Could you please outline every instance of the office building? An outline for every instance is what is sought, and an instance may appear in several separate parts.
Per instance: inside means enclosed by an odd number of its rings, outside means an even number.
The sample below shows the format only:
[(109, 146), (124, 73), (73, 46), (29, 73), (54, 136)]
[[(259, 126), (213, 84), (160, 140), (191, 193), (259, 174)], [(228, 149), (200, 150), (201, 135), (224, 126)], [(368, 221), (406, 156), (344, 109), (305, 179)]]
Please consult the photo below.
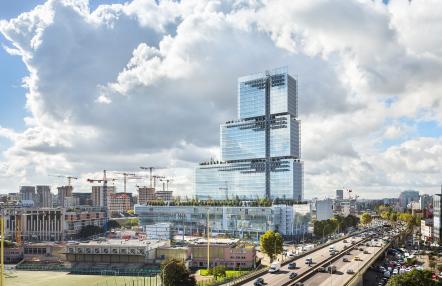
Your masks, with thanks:
[(246, 236), (257, 239), (259, 235), (269, 230), (276, 230), (285, 236), (292, 236), (301, 235), (307, 232), (307, 227), (310, 221), (310, 214), (307, 215), (308, 209), (304, 204), (282, 205), (274, 205), (267, 207), (250, 206), (246, 204), (242, 206), (209, 206), (203, 205), (181, 206), (165, 205), (135, 205), (134, 209), (139, 218), (141, 227), (158, 223), (172, 223), (172, 230), (175, 234), (196, 235), (203, 235), (207, 227), (207, 217), (209, 213), (210, 228), (212, 233), (228, 234), (233, 237), (241, 237)]
[(412, 190), (408, 190), (400, 193), (399, 200), (399, 206), (404, 209), (404, 208), (408, 208), (407, 207), (412, 201), (417, 202), (419, 201), (419, 192), (417, 191)]
[(336, 191), (336, 200), (343, 200), (344, 196), (344, 191), (341, 189), (337, 190)]
[(115, 193), (116, 191), (116, 187), (114, 186), (107, 186), (107, 199), (105, 200), (103, 196), (103, 186), (92, 186), (92, 206), (108, 207), (109, 203), (110, 195)]
[(42, 208), (48, 208), (52, 207), (52, 195), (50, 190), (50, 186), (44, 185), (37, 185), (36, 188), (36, 206)]
[(297, 82), (288, 72), (286, 68), (281, 68), (265, 73), (260, 73), (239, 78), (238, 83), (238, 120), (230, 121), (220, 126), (220, 138), (221, 160), (200, 163), (195, 172), (195, 191), (198, 199), (224, 199), (233, 198), (248, 199), (267, 198), (271, 199), (278, 198), (292, 199), (300, 201), (303, 199), (303, 164), (300, 158), (300, 123), (298, 119)]
[(421, 239), (426, 242), (431, 242), (433, 239), (433, 219), (422, 219), (421, 222)]

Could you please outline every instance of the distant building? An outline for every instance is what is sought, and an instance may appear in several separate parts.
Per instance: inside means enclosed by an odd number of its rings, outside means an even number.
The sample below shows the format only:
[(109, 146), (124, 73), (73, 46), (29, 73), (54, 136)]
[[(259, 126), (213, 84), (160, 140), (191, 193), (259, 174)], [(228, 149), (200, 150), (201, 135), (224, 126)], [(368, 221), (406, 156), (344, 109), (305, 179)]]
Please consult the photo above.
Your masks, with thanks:
[(146, 238), (153, 240), (168, 240), (172, 239), (172, 224), (170, 223), (156, 223), (158, 224), (149, 225), (145, 225), (143, 226), (143, 230), (146, 234)]
[(150, 187), (144, 186), (140, 187), (138, 187), (138, 204), (143, 205), (147, 204), (147, 202), (151, 200), (155, 200), (156, 196), (155, 195), (155, 189)]
[(48, 208), (52, 207), (52, 195), (50, 190), (50, 186), (44, 185), (37, 185), (36, 188), (36, 193), (37, 191), (36, 198), (36, 206), (42, 208)]
[[(65, 207), (65, 205), (69, 205), (69, 207), (72, 203), (71, 200), (72, 196), (73, 188), (72, 186), (60, 186), (62, 187), (57, 187), (58, 193), (58, 206), (63, 207)], [(69, 202), (66, 204), (65, 200)]]
[(172, 191), (156, 191), (155, 194), (156, 199), (158, 200), (167, 201), (171, 201), (172, 199)]
[(122, 192), (123, 193), (120, 193), (110, 194), (109, 200), (109, 204), (108, 209), (111, 214), (123, 213), (126, 212), (131, 209), (131, 194)]
[(90, 193), (77, 192), (73, 192), (72, 194), (73, 200), (75, 206), (92, 206), (92, 194)]
[(318, 200), (315, 202), (316, 216), (316, 220), (320, 221), (329, 219), (333, 218), (333, 210), (332, 208), (333, 204), (332, 200), (328, 199), (324, 199), (326, 200)]
[(424, 194), (420, 196), (419, 201), (419, 206), (421, 210), (432, 208), (432, 198), (431, 196), (427, 194)]
[(421, 222), (421, 239), (425, 241), (426, 242), (432, 241), (433, 239), (433, 220), (431, 219), (422, 219)]
[(103, 227), (107, 220), (104, 210), (98, 207), (80, 207), (67, 210), (64, 214), (64, 227), (65, 239), (69, 240), (72, 239), (76, 239), (81, 229), (86, 226), (91, 225)]
[(21, 186), (20, 189), (20, 199), (23, 201), (34, 201), (35, 199), (35, 187), (33, 186)]
[(442, 223), (442, 206), (441, 201), (442, 191), (441, 189), (441, 194), (437, 194), (433, 195), (433, 231), (434, 241), (437, 242), (441, 242), (442, 238), (442, 227), (441, 229)]
[[(103, 186), (92, 186), (92, 202), (93, 206), (108, 207), (109, 205), (109, 203), (110, 195), (115, 193), (116, 191), (116, 187), (114, 186), (107, 186), (107, 196), (106, 200), (104, 199), (103, 194)], [(104, 203), (107, 202), (106, 204)]]
[(416, 202), (420, 201), (419, 200), (419, 192), (417, 191), (412, 190), (408, 190), (400, 193), (399, 200), (399, 206), (402, 208), (406, 208), (409, 203), (413, 201)]
[(336, 189), (336, 200), (343, 200), (344, 196), (344, 191), (342, 189), (338, 189), (337, 191)]

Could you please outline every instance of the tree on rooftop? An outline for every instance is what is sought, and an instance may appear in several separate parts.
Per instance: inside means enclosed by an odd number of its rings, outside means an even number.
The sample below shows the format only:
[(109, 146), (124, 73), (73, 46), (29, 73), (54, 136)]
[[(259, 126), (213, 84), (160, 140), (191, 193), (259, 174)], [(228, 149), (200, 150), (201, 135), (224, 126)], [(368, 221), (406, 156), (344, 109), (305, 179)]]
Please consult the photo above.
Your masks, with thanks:
[(283, 239), (280, 233), (270, 230), (266, 232), (260, 237), (260, 247), (261, 251), (269, 256), (271, 262), (272, 261), (273, 261), (276, 256), (277, 255), (283, 252)]

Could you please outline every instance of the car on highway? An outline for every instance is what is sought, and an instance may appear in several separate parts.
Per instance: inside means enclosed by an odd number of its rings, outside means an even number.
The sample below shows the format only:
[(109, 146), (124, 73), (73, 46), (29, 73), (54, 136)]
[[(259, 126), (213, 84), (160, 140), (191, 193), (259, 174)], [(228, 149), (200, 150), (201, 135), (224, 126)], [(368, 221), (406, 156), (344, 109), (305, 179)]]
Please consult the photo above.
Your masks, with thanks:
[(294, 286), (304, 286), (304, 283), (300, 282), (297, 282), (297, 284), (296, 282)]
[(281, 263), (279, 262), (273, 262), (270, 267), (268, 271), (270, 273), (275, 273), (279, 271), (281, 267)]
[(257, 278), (254, 282), (254, 286), (261, 286), (265, 284), (263, 283), (265, 283), (263, 278), (261, 277)]
[(322, 267), (318, 267), (317, 269), (317, 272), (326, 272), (326, 268), (321, 266)]
[(294, 279), (299, 275), (297, 273), (293, 272), (291, 274), (290, 272), (289, 279)]
[(359, 251), (364, 251), (364, 249), (363, 248), (359, 248)]
[(366, 250), (365, 249), (363, 253), (365, 254), (369, 254), (370, 253)]
[(305, 259), (305, 264), (308, 264), (309, 265), (313, 263), (313, 259), (310, 257)]
[(341, 260), (344, 262), (349, 262), (349, 259), (345, 257)]
[(337, 269), (335, 265), (332, 265), (327, 267), (327, 272), (332, 274), (336, 272)]
[(288, 269), (295, 269), (296, 267), (296, 263), (294, 262), (292, 262), (288, 264)]
[(352, 258), (356, 261), (359, 261), (360, 260), (359, 256), (354, 256), (354, 258)]
[(348, 268), (346, 272), (348, 274), (354, 274), (354, 273), (353, 269), (349, 268)]

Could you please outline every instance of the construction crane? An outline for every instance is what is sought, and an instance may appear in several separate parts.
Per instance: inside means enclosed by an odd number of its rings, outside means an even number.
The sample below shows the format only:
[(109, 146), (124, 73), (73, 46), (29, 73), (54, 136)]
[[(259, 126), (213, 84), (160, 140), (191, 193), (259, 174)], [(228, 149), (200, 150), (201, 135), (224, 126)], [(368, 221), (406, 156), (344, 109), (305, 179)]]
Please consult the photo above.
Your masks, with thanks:
[(102, 199), (103, 203), (102, 205), (103, 207), (107, 207), (107, 185), (108, 181), (112, 181), (119, 180), (116, 178), (107, 178), (106, 170), (103, 170), (103, 178), (101, 179), (87, 179), (87, 182), (93, 183), (94, 182), (103, 183), (103, 187), (102, 185), (103, 190), (103, 194)]
[(153, 181), (154, 178), (152, 174), (154, 169), (164, 169), (164, 167), (155, 167), (151, 166), (149, 167), (145, 167), (141, 166), (140, 169), (145, 170), (149, 170), (150, 187), (150, 188), (154, 187), (156, 187), (152, 185)]
[(114, 172), (112, 173), (123, 175), (124, 189), (124, 193), (126, 193), (127, 189), (127, 179), (142, 179), (142, 177), (138, 176), (134, 173), (120, 172)]
[(163, 191), (165, 190), (164, 185), (166, 182), (166, 191), (168, 191), (168, 188), (169, 182), (173, 181), (173, 179), (167, 179), (163, 178), (165, 179), (160, 179), (161, 182), (163, 182)]
[(68, 186), (71, 186), (71, 183), (72, 179), (77, 180), (78, 178), (79, 177), (71, 176), (59, 175), (55, 175), (49, 174), (49, 176), (61, 178), (65, 178), (68, 179)]
[(160, 180), (165, 178), (165, 176), (160, 176), (155, 175), (151, 176), (153, 177), (153, 187), (155, 190), (156, 184), (156, 180), (159, 179), (160, 179)]

